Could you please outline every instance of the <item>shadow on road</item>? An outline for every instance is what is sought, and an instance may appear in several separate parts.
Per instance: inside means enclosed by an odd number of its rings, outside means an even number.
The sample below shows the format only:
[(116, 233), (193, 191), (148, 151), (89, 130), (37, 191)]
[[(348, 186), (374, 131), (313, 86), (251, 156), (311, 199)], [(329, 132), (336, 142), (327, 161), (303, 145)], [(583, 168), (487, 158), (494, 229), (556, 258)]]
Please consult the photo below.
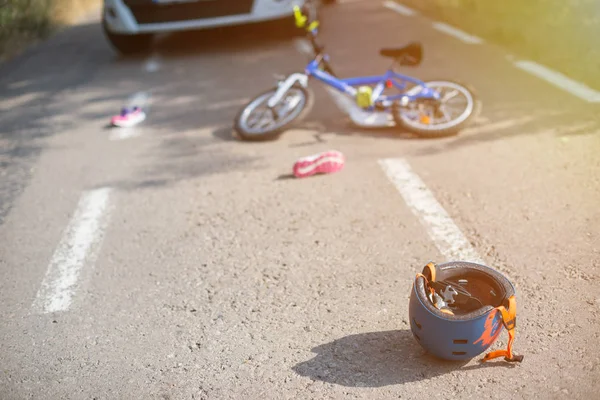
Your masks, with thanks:
[(559, 139), (583, 135), (597, 135), (600, 131), (600, 119), (597, 115), (597, 112), (589, 107), (583, 107), (575, 111), (562, 109), (539, 109), (536, 104), (516, 105), (509, 105), (490, 106), (486, 115), (490, 120), (478, 126), (469, 127), (450, 140), (441, 140), (431, 145), (418, 150), (415, 154), (420, 156), (433, 155), (460, 148), (477, 145), (481, 143), (505, 140), (516, 137), (529, 136), (552, 135)]
[[(256, 24), (166, 35), (157, 40), (154, 52), (164, 59), (178, 63), (179, 71), (159, 72), (162, 76), (144, 74), (142, 66), (148, 55), (133, 57), (121, 57), (109, 46), (99, 23), (88, 23), (66, 29), (45, 42), (31, 48), (12, 60), (0, 65), (0, 177), (0, 225), (11, 209), (12, 205), (29, 181), (32, 168), (40, 154), (49, 147), (48, 138), (74, 129), (88, 136), (98, 132), (109, 136), (111, 131), (105, 128), (109, 118), (119, 110), (133, 93), (140, 91), (151, 92), (160, 102), (140, 128), (157, 128), (161, 133), (203, 129), (230, 119), (245, 100), (244, 96), (263, 88), (240, 73), (237, 82), (229, 82), (233, 70), (249, 73), (249, 68), (262, 69), (267, 79), (271, 78), (269, 68), (276, 68), (273, 57), (281, 56), (275, 51), (267, 52), (258, 50), (280, 42), (292, 44), (290, 39), (293, 35), (289, 20), (272, 23)], [(190, 149), (197, 150), (214, 142), (209, 140), (182, 139), (178, 145), (175, 138), (167, 138), (155, 152), (163, 171), (175, 171), (175, 163), (183, 161)], [(179, 176), (186, 177), (200, 172), (207, 166), (206, 172), (215, 171), (205, 162), (194, 166), (180, 165)], [(169, 179), (144, 176), (140, 181), (141, 187), (156, 186), (161, 182), (177, 179), (175, 174)], [(217, 64), (225, 64), (227, 55), (235, 55), (222, 75)], [(187, 147), (185, 155), (180, 154), (183, 147)], [(238, 163), (225, 164), (234, 168)]]
[[(227, 125), (245, 102), (274, 83), (273, 74), (286, 74), (301, 69), (306, 58), (297, 53), (291, 39), (297, 32), (291, 20), (172, 34), (159, 38), (154, 47), (156, 55), (166, 61), (163, 69), (153, 74), (144, 73), (144, 57), (120, 58), (111, 48), (103, 34), (99, 23), (85, 24), (68, 29), (0, 67), (0, 225), (9, 211), (12, 203), (26, 185), (36, 158), (49, 146), (48, 137), (73, 130), (82, 135), (109, 135), (111, 131), (103, 129), (111, 115), (116, 114), (133, 92), (149, 91), (157, 103), (140, 129), (148, 129), (161, 140), (148, 154), (146, 164), (135, 178), (143, 186), (150, 182), (155, 186), (160, 182), (170, 182), (204, 174), (244, 167), (241, 157), (216, 165), (214, 161), (229, 150), (214, 147), (215, 143), (236, 141)], [(379, 57), (369, 38), (373, 32), (339, 36), (339, 32), (349, 32), (343, 16), (352, 7), (366, 7), (366, 3), (331, 9), (325, 14), (324, 42), (328, 44), (342, 75), (359, 74), (385, 67), (388, 63)], [(352, 135), (421, 140), (394, 129), (368, 130), (350, 126), (344, 113), (332, 107), (316, 107), (306, 119), (307, 123), (324, 122), (313, 140), (293, 146), (308, 146), (324, 142), (328, 134)], [(500, 140), (511, 136), (543, 132), (542, 128), (533, 129), (522, 121), (511, 126), (499, 124), (484, 132), (439, 140), (425, 151), (435, 152), (488, 140)], [(506, 117), (499, 110), (483, 111), (496, 122), (524, 112), (504, 98), (496, 103), (506, 108)], [(382, 8), (361, 12), (367, 18), (395, 21), (395, 16)], [(560, 134), (581, 134), (592, 131), (600, 126), (596, 120), (589, 124)], [(350, 54), (360, 57), (362, 50), (375, 58), (369, 63), (353, 62)], [(439, 70), (438, 65), (409, 72), (417, 77), (427, 70), (430, 75)], [(569, 116), (576, 121), (590, 122), (590, 116), (583, 111)], [(377, 42), (378, 47), (402, 41), (399, 33), (385, 42)], [(136, 187), (134, 181), (127, 184)]]
[(70, 118), (76, 110), (67, 108), (60, 100), (61, 94), (86, 82), (101, 68), (109, 63), (108, 52), (105, 43), (96, 39), (101, 32), (98, 23), (78, 26), (58, 34), (47, 42), (32, 47), (14, 59), (0, 65), (0, 175), (2, 179), (0, 186), (0, 224), (2, 224), (11, 207), (12, 203), (21, 192), (29, 179), (32, 165), (43, 150), (48, 146), (45, 139), (72, 126), (73, 122)]
[(515, 365), (501, 362), (497, 363), (476, 364), (465, 368), (469, 361), (443, 361), (426, 354), (415, 341), (410, 330), (395, 330), (393, 331), (371, 332), (352, 335), (313, 348), (312, 351), (317, 354), (313, 359), (298, 364), (292, 368), (296, 373), (311, 379), (348, 387), (380, 387), (401, 384), (429, 379), (458, 370), (463, 371), (482, 368), (514, 368)]

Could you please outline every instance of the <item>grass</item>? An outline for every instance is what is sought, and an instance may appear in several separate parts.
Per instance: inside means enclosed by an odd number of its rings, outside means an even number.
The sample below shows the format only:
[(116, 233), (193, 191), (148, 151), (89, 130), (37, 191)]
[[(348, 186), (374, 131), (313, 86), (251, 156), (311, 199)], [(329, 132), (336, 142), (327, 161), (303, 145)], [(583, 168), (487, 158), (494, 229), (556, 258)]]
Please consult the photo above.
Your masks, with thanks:
[(521, 57), (526, 57), (555, 69), (575, 79), (585, 82), (592, 87), (600, 90), (600, 48), (595, 43), (600, 35), (600, 0), (504, 0), (500, 1), (482, 0), (398, 0), (398, 2), (419, 10), (425, 14), (509, 49)]
[(0, 60), (5, 60), (21, 52), (26, 46), (46, 38), (58, 29), (76, 22), (81, 16), (99, 6), (101, 0), (0, 0)]

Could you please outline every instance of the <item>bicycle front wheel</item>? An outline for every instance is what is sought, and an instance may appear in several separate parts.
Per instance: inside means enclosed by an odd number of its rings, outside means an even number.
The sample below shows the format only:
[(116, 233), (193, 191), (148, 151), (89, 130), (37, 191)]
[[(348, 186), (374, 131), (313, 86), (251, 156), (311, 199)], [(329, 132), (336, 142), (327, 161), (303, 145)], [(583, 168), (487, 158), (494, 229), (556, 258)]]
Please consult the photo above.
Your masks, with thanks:
[(276, 138), (294, 122), (297, 122), (303, 118), (312, 106), (312, 97), (309, 91), (298, 85), (294, 85), (287, 92), (276, 106), (272, 108), (268, 108), (267, 101), (278, 91), (276, 87), (262, 93), (245, 105), (235, 118), (234, 128), (236, 132), (243, 140), (252, 141), (256, 141), (271, 140)]
[[(473, 88), (455, 81), (441, 80), (424, 82), (428, 87), (438, 92), (440, 96), (440, 101), (434, 101), (427, 99), (418, 99), (405, 106), (395, 103), (392, 109), (392, 114), (396, 124), (405, 128), (420, 137), (442, 137), (456, 134), (463, 129), (481, 113), (482, 104)], [(405, 93), (409, 95), (416, 95), (422, 90), (423, 86), (415, 86)]]

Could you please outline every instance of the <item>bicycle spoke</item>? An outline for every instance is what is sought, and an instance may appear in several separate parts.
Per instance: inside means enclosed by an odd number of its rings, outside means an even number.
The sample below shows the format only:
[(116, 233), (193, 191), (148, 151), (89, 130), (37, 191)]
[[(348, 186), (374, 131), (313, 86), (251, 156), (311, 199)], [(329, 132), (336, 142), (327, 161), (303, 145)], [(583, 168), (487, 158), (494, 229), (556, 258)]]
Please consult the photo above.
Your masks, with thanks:
[(250, 124), (250, 123), (248, 124), (252, 126), (250, 127), (257, 127), (257, 125), (259, 129), (264, 127), (265, 125), (264, 121), (267, 120), (267, 124), (268, 123), (272, 122), (272, 118), (269, 118), (269, 110), (264, 108), (254, 120), (254, 123)]
[[(440, 100), (437, 104), (429, 102), (421, 102), (417, 101), (401, 111), (403, 119), (410, 125), (422, 130), (429, 130), (433, 131), (447, 129), (453, 125), (459, 124), (463, 120), (468, 117), (469, 113), (473, 106), (470, 94), (465, 88), (450, 82), (442, 82), (428, 84), (431, 89), (437, 91)], [(411, 94), (416, 94), (419, 89), (411, 89)]]
[(443, 102), (445, 102), (456, 96), (459, 92), (458, 90), (454, 90), (448, 94), (444, 95), (441, 100)]
[(444, 116), (445, 121), (449, 121), (451, 120), (451, 116), (448, 114), (445, 106), (443, 106), (439, 108), (439, 109)]
[(273, 130), (288, 123), (289, 120), (294, 118), (304, 107), (303, 103), (306, 96), (298, 89), (293, 88), (272, 108), (267, 107), (267, 103), (273, 94), (267, 93), (258, 98), (248, 106), (246, 115), (241, 121), (243, 128), (251, 134), (262, 134), (263, 132)]
[(464, 108), (464, 105), (457, 105), (459, 106), (452, 104), (445, 104), (442, 106), (452, 111), (458, 111), (460, 114)]

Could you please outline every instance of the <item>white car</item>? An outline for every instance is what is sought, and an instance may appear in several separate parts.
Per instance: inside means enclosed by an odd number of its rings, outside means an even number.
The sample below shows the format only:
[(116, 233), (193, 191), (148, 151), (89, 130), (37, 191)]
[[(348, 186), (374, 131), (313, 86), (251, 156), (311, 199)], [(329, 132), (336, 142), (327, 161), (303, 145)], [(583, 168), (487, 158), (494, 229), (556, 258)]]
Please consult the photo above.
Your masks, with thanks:
[(300, 5), (322, 3), (333, 3), (337, 0), (182, 0), (103, 0), (102, 19), (102, 25), (106, 36), (116, 50), (123, 54), (128, 54), (146, 51), (152, 46), (153, 36), (158, 33), (200, 29), (251, 23), (289, 18), (293, 16), (293, 5)]

